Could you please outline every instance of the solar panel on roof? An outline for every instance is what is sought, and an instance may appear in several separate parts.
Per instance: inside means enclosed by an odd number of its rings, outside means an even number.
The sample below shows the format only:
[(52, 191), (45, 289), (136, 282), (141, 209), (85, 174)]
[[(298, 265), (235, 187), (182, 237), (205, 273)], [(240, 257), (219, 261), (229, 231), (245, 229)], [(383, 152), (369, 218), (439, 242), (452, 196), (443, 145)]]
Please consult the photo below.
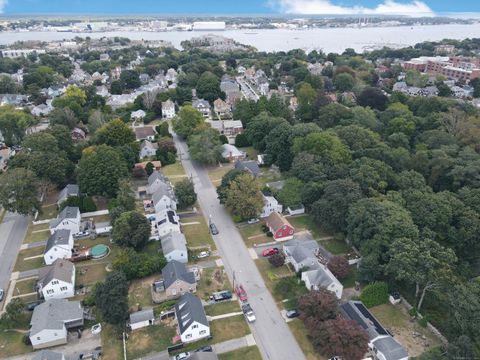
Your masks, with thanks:
[(383, 327), (373, 316), (363, 304), (364, 303), (355, 303), (355, 305), (365, 318), (369, 320), (373, 325), (376, 331), (379, 335), (388, 335), (387, 331), (383, 328)]

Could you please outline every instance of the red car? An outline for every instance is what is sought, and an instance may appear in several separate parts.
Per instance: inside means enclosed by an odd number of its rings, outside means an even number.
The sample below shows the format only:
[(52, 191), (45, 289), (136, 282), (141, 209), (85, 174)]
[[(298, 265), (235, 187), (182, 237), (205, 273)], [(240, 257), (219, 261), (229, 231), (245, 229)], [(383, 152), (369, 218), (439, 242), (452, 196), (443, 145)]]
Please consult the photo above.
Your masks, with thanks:
[(235, 288), (235, 292), (239, 298), (242, 302), (247, 301), (247, 295), (242, 285), (237, 286)]
[(268, 248), (264, 250), (263, 250), (262, 254), (264, 257), (268, 257), (273, 255), (279, 253), (279, 249), (277, 248)]

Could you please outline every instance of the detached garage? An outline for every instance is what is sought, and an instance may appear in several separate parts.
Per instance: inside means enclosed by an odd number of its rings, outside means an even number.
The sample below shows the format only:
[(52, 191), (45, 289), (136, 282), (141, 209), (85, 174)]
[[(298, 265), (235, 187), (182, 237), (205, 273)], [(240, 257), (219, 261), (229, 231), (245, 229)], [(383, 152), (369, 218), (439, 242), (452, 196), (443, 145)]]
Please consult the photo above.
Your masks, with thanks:
[(154, 321), (154, 314), (153, 309), (147, 309), (130, 314), (130, 326), (131, 330), (134, 330), (139, 329), (148, 326), (153, 325)]

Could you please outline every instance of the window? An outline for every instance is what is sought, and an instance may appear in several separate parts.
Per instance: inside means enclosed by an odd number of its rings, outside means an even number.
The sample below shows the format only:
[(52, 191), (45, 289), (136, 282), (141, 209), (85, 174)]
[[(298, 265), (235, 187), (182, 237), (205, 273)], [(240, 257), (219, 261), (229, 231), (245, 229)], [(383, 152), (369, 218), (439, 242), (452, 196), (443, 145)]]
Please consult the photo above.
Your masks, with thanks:
[(201, 335), (202, 335), (206, 334), (206, 330), (202, 330), (198, 333)]
[(66, 288), (68, 287), (64, 286), (60, 288), (61, 291), (65, 291), (68, 289)]
[(37, 340), (40, 340), (40, 337), (37, 337)]
[(198, 325), (196, 324), (194, 325), (192, 325), (192, 329), (194, 329), (198, 328)]
[(53, 294), (54, 292), (54, 290), (52, 289), (48, 290), (45, 292), (48, 294)]
[(192, 334), (187, 334), (186, 337), (187, 339), (192, 337)]

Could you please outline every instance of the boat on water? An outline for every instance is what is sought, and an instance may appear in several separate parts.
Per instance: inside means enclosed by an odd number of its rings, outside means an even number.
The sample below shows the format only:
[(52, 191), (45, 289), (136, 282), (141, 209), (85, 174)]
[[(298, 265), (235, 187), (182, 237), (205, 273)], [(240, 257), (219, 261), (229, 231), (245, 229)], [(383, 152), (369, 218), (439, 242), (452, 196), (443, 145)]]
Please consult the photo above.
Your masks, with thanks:
[(257, 32), (246, 32), (243, 34), (252, 35), (256, 35), (259, 33)]

